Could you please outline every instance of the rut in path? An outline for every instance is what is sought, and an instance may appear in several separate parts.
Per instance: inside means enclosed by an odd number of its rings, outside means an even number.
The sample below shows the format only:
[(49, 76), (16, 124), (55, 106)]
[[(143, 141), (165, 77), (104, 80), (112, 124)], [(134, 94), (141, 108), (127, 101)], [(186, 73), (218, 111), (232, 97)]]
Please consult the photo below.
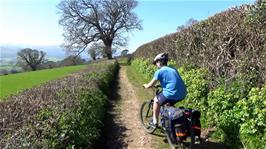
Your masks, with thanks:
[(109, 110), (105, 124), (105, 142), (103, 148), (114, 149), (126, 148), (131, 149), (152, 149), (151, 137), (149, 134), (145, 133), (142, 127), (138, 116), (139, 112), (140, 105), (139, 101), (136, 96), (134, 90), (127, 77), (126, 70), (125, 66), (122, 66), (119, 71), (118, 81), (116, 88), (117, 93), (111, 101), (111, 107)]

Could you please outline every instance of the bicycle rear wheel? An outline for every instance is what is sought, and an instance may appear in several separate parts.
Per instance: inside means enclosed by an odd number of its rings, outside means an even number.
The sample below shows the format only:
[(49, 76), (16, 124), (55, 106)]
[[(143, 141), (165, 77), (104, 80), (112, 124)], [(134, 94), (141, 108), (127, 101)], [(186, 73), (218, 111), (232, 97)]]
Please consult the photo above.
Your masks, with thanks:
[(187, 147), (186, 148), (190, 149), (194, 149), (195, 147), (195, 135), (194, 130), (192, 126), (192, 119), (191, 119), (187, 121), (187, 125), (188, 135), (186, 140), (184, 142), (183, 140), (183, 144)]
[(171, 131), (170, 121), (168, 119), (164, 119), (164, 130), (170, 149), (185, 149), (185, 148), (182, 143), (182, 140), (177, 140), (177, 136), (176, 136), (175, 132), (176, 131), (172, 132), (173, 130)]
[(145, 131), (149, 133), (153, 133), (154, 132), (156, 128), (150, 126), (150, 122), (152, 121), (153, 113), (153, 100), (149, 100), (144, 102), (143, 102), (140, 109), (140, 119), (143, 127)]
[(171, 133), (172, 132), (170, 132), (167, 130), (165, 130), (165, 134), (167, 138), (167, 139), (170, 149), (176, 149), (176, 141)]
[(194, 149), (195, 145), (195, 135), (194, 130), (192, 126), (192, 122), (190, 125), (190, 140), (189, 149)]

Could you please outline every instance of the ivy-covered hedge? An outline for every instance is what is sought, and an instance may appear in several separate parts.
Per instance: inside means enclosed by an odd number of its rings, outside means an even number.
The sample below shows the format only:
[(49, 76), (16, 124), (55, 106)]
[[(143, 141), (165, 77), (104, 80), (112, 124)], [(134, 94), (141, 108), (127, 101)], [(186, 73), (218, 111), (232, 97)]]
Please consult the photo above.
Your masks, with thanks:
[[(228, 147), (233, 148), (263, 149), (266, 147), (266, 84), (260, 88), (251, 85), (245, 75), (240, 75), (230, 83), (220, 78), (220, 83), (214, 88), (210, 87), (211, 83), (211, 72), (205, 68), (194, 67), (190, 65), (181, 67), (177, 69), (184, 80), (188, 90), (188, 94), (185, 100), (177, 103), (178, 105), (200, 110), (202, 114), (201, 118), (203, 127), (207, 128), (216, 127), (219, 133), (216, 136), (225, 143)], [(135, 59), (131, 64), (134, 69), (139, 73), (146, 77), (147, 81), (151, 79), (153, 74), (156, 69), (153, 65), (149, 64), (147, 60), (139, 59)], [(172, 61), (169, 63), (172, 67), (177, 65)]]
[(106, 111), (107, 97), (118, 68), (116, 61), (108, 61), (96, 64), (91, 64), (82, 72), (76, 73), (72, 75), (53, 82), (48, 83), (39, 87), (28, 90), (19, 95), (11, 97), (7, 102), (0, 102), (0, 124), (1, 128), (0, 133), (0, 148), (93, 148), (100, 136), (103, 125), (102, 121), (103, 121)]

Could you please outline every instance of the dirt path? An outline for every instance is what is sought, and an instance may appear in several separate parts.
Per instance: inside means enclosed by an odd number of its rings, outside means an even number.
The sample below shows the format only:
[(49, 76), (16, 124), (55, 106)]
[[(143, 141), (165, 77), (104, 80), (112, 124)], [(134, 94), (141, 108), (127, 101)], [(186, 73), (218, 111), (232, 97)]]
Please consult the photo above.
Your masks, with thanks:
[(105, 137), (105, 143), (104, 148), (118, 149), (122, 148), (135, 149), (152, 149), (151, 137), (149, 134), (145, 133), (141, 126), (138, 115), (139, 107), (140, 104), (136, 96), (132, 86), (128, 80), (126, 73), (126, 69), (123, 65), (119, 71), (117, 86), (117, 93), (111, 101), (111, 107), (108, 113), (108, 119), (106, 120)]

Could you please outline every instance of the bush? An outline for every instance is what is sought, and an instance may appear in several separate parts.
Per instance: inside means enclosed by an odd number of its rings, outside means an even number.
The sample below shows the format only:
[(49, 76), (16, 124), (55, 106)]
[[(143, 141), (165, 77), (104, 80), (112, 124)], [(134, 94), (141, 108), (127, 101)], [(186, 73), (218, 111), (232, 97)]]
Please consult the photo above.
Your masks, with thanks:
[[(103, 121), (105, 111), (105, 107), (107, 100), (107, 98), (102, 91), (98, 89), (94, 89), (94, 91), (90, 91), (85, 88), (80, 88), (77, 94), (76, 100), (80, 100), (71, 108), (66, 108), (63, 113), (60, 114), (56, 127), (51, 126), (51, 127), (44, 137), (49, 148), (63, 148), (75, 146), (76, 147), (84, 147), (93, 146), (101, 134), (101, 129), (103, 126), (102, 119)], [(67, 93), (63, 93), (62, 98), (66, 100), (72, 100), (70, 99), (66, 99), (71, 97)], [(54, 110), (55, 113), (59, 111)]]
[(242, 141), (246, 148), (265, 148), (266, 146), (265, 141), (266, 143), (266, 99), (266, 85), (265, 85), (261, 88), (252, 88), (249, 93), (246, 97), (237, 102), (236, 108), (238, 109), (238, 113), (235, 113), (237, 118), (240, 120), (240, 136)]

